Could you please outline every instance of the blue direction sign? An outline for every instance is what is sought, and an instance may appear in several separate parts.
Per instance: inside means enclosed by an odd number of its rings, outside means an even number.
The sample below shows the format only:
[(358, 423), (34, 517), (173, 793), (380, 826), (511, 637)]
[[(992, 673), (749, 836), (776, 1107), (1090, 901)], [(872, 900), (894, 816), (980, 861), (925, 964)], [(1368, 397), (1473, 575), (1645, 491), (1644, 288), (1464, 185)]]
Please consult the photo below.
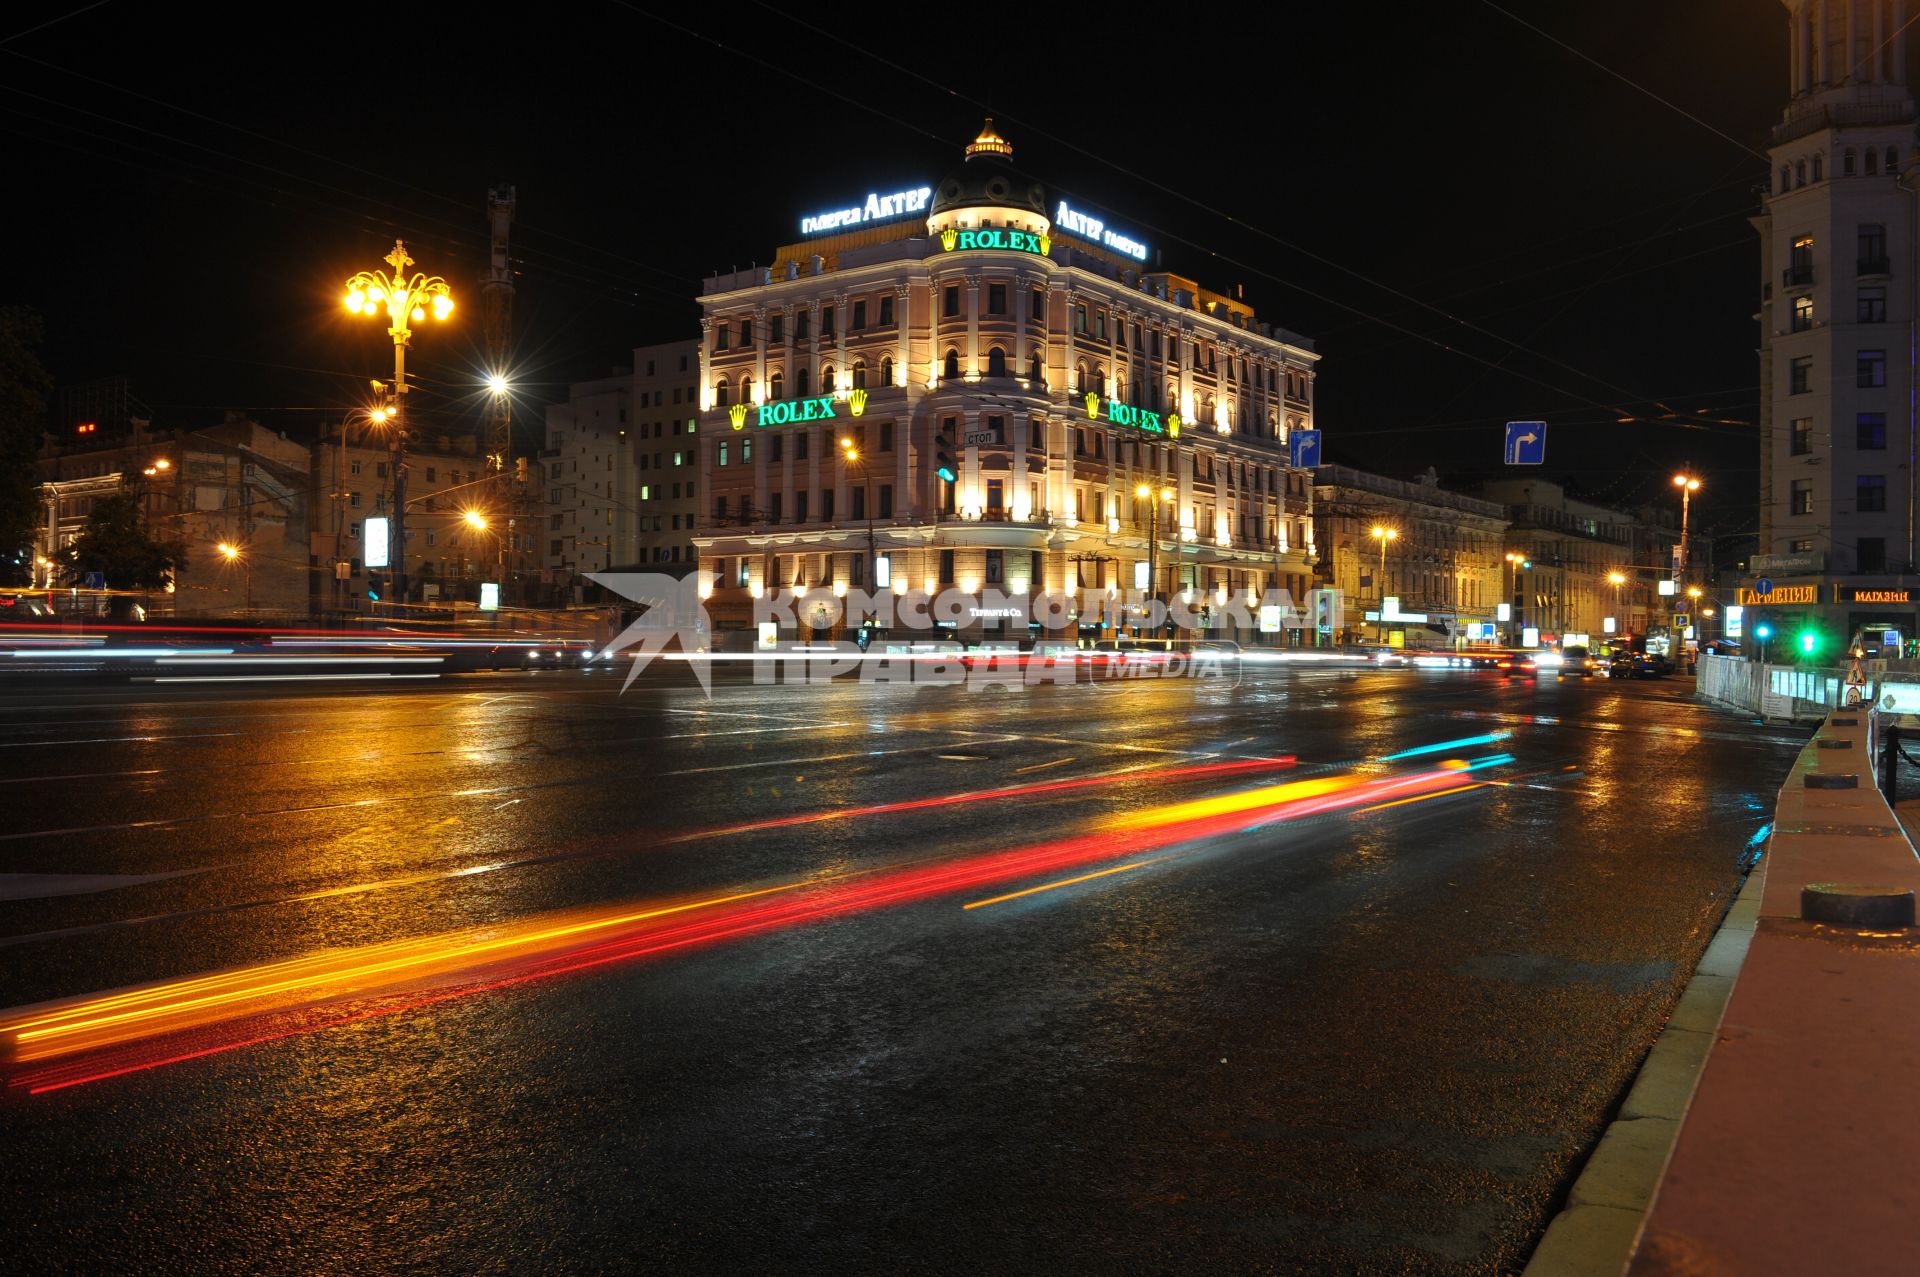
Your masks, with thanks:
[(1541, 421), (1517, 421), (1506, 423), (1504, 454), (1505, 463), (1509, 465), (1544, 465), (1546, 423)]
[(1773, 593), (1774, 585), (1770, 578), (1762, 577), (1755, 581), (1754, 593), (1763, 598)]
[(85, 574), (83, 580), (83, 588), (92, 589), (102, 589), (106, 588), (104, 572), (98, 571), (90, 571)]
[(1294, 430), (1289, 437), (1290, 463), (1294, 468), (1314, 468), (1320, 465), (1321, 441), (1321, 431), (1317, 429)]

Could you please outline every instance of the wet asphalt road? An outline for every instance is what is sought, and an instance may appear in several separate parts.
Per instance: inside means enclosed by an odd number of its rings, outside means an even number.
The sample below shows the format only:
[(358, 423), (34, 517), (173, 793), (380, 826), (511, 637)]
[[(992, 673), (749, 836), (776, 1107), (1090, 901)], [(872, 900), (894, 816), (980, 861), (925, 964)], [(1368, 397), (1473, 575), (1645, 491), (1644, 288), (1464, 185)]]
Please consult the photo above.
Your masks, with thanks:
[[(1380, 755), (1505, 729), (1514, 763), (1482, 773), (1505, 783), (1367, 812), (1337, 811), (1207, 840), (1137, 869), (969, 910), (963, 904), (1073, 876), (1053, 871), (981, 891), (939, 894), (466, 996), (37, 1096), (10, 1087), (0, 1111), (0, 1253), (8, 1270), (580, 1272), (613, 1270), (1499, 1272), (1518, 1268), (1719, 920), (1800, 738), (1689, 702), (1690, 683), (1510, 683), (1489, 674), (1296, 668), (1246, 674), (1234, 688), (1186, 681), (996, 690), (721, 685), (710, 702), (677, 679), (555, 673), (494, 675), (394, 689), (12, 689), (0, 701), (0, 893), (0, 921), (0, 1007), (613, 902), (683, 900), (892, 865), (950, 863), (1091, 831), (1100, 820), (1287, 780), (1381, 774)], [(674, 841), (690, 830), (1123, 772), (1116, 783)], [(1286, 774), (1147, 780), (1156, 770), (1286, 753), (1300, 764)]]

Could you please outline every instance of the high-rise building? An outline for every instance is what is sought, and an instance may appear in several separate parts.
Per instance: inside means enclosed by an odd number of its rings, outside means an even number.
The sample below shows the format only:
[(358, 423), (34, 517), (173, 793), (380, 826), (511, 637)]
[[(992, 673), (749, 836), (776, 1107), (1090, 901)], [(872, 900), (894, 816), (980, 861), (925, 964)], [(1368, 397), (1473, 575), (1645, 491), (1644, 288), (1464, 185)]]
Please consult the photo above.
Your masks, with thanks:
[(1782, 625), (1816, 621), (1840, 640), (1874, 620), (1901, 623), (1913, 633), (1915, 593), (1908, 588), (1920, 554), (1915, 522), (1920, 438), (1915, 415), (1916, 188), (1916, 109), (1906, 84), (1906, 0), (1783, 0), (1790, 15), (1790, 99), (1772, 137), (1768, 191), (1755, 224), (1761, 242), (1761, 463), (1759, 551), (1738, 602), (1775, 610)]
[[(771, 266), (709, 278), (702, 298), (700, 508), (694, 536), (715, 629), (745, 628), (755, 598), (795, 589), (992, 590), (1008, 595), (1135, 591), (1184, 595), (1211, 627), (1225, 627), (1226, 602), (1284, 587), (1298, 601), (1310, 584), (1312, 471), (1289, 466), (1288, 437), (1311, 426), (1315, 352), (1308, 340), (1258, 319), (1242, 298), (1148, 266), (1152, 251), (1121, 221), (1055, 199), (1011, 165), (1012, 147), (987, 124), (954, 174), (938, 183), (875, 194), (801, 221), (802, 240), (777, 249)], [(978, 607), (954, 624), (959, 638), (1020, 638), (1033, 632), (1018, 608)], [(1054, 636), (1112, 635), (1080, 610)]]

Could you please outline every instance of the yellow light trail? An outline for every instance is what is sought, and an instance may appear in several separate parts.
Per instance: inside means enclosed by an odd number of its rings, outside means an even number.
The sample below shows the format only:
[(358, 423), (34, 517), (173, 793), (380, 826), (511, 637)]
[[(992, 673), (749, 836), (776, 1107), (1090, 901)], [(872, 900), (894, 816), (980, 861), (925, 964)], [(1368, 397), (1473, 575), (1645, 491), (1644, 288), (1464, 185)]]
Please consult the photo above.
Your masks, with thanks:
[(1162, 856), (1121, 865), (965, 904), (962, 909), (969, 910), (1016, 899), (1042, 892), (1073, 885), (1162, 862), (1171, 858)]
[(1365, 783), (1364, 777), (1342, 776), (1296, 781), (1154, 808), (1144, 812), (1129, 813), (1104, 822), (1107, 829), (1147, 828), (1262, 808), (1340, 792)]
[(1415, 803), (1435, 798), (1467, 792), (1471, 790), (1500, 783), (1488, 781), (1470, 784), (1448, 789), (1390, 801), (1357, 809), (1355, 815), (1374, 812), (1401, 805)]

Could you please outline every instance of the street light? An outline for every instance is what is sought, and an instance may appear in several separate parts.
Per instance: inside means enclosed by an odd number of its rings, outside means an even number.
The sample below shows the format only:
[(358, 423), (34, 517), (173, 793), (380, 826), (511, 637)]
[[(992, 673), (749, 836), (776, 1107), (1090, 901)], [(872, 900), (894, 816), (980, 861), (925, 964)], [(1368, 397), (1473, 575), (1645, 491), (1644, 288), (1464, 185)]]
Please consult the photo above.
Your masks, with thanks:
[(1150, 510), (1150, 530), (1148, 539), (1149, 567), (1148, 596), (1150, 601), (1157, 601), (1157, 545), (1159, 526), (1158, 510), (1161, 503), (1173, 503), (1177, 494), (1170, 485), (1156, 489), (1145, 483), (1136, 486), (1136, 499), (1148, 501)]
[[(851, 436), (841, 436), (838, 441), (846, 464), (858, 468), (862, 479), (863, 493), (863, 506), (867, 528), (867, 549), (863, 580), (863, 587), (870, 595), (876, 590), (875, 579), (875, 567), (876, 563), (873, 498), (870, 471)], [(877, 614), (873, 619), (878, 620)]]
[(407, 598), (405, 511), (405, 395), (409, 391), (405, 379), (405, 353), (410, 343), (413, 324), (425, 321), (429, 306), (436, 321), (444, 321), (454, 308), (450, 289), (444, 278), (417, 273), (407, 276), (406, 269), (415, 263), (399, 239), (384, 260), (394, 269), (391, 275), (381, 270), (359, 272), (348, 281), (344, 301), (348, 312), (372, 317), (385, 308), (394, 349), (393, 396), (389, 410), (394, 426), (391, 439), (394, 493), (393, 532), (396, 546), (395, 597), (403, 604)]
[(1683, 507), (1682, 530), (1675, 583), (1684, 582), (1687, 570), (1688, 548), (1688, 532), (1691, 495), (1701, 488), (1701, 479), (1683, 472), (1673, 475), (1672, 483), (1681, 491)]
[(1512, 596), (1515, 601), (1510, 625), (1512, 629), (1510, 646), (1519, 647), (1523, 628), (1523, 597), (1520, 572), (1531, 567), (1531, 560), (1524, 552), (1514, 551), (1507, 551), (1504, 556), (1506, 562), (1512, 565), (1513, 580), (1512, 587)]
[(1370, 536), (1379, 543), (1380, 553), (1379, 582), (1380, 602), (1378, 614), (1379, 634), (1381, 642), (1385, 643), (1386, 610), (1385, 606), (1386, 592), (1386, 556), (1388, 544), (1398, 538), (1399, 532), (1397, 528), (1376, 524), (1370, 530)]
[(487, 530), (490, 523), (484, 513), (476, 509), (467, 509), (462, 514), (462, 518), (469, 526), (479, 530)]
[(216, 549), (228, 565), (240, 562), (244, 573), (243, 611), (251, 613), (251, 563), (242, 546), (228, 541), (222, 541), (216, 544)]

